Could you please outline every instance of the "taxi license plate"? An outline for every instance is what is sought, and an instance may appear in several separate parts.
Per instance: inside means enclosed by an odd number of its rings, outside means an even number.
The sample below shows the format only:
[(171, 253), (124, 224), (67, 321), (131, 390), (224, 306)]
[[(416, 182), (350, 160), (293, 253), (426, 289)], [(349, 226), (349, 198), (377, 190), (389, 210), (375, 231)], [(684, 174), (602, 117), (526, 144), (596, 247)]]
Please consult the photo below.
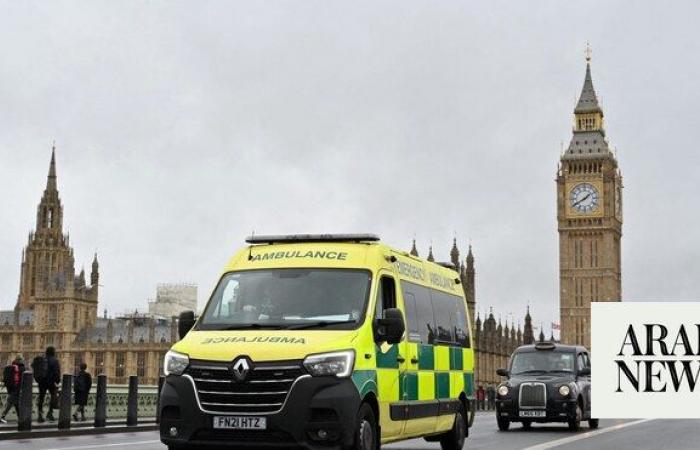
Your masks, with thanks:
[(213, 421), (213, 429), (258, 429), (262, 430), (266, 429), (266, 417), (246, 416), (214, 416)]
[(533, 410), (529, 411), (520, 411), (520, 417), (546, 417), (546, 411), (542, 410)]

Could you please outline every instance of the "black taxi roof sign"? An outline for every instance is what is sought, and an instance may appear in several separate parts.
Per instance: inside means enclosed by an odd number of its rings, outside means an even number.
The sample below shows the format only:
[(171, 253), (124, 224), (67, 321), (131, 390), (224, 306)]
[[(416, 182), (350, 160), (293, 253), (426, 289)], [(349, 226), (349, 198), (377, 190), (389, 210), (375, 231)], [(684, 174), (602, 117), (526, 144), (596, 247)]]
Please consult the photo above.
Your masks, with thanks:
[(309, 234), (287, 235), (268, 235), (250, 236), (246, 238), (246, 243), (253, 244), (295, 243), (314, 242), (376, 242), (381, 239), (376, 234), (364, 233), (358, 233), (356, 234)]

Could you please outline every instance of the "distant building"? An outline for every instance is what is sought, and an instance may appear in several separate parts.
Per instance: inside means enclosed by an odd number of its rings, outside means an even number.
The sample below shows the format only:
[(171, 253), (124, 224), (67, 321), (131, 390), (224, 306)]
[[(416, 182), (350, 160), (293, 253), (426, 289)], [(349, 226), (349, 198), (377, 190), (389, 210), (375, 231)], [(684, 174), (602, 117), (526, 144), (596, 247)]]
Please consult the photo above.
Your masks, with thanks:
[(196, 311), (197, 307), (197, 284), (175, 283), (166, 283), (157, 285), (156, 301), (149, 302), (149, 315), (157, 317), (176, 317), (182, 312), (188, 310)]
[(20, 351), (28, 362), (50, 345), (56, 347), (63, 373), (73, 372), (83, 361), (94, 375), (107, 374), (109, 383), (126, 384), (129, 375), (138, 375), (143, 384), (156, 384), (162, 369), (163, 358), (172, 343), (177, 340), (177, 322), (171, 318), (149, 318), (136, 315), (118, 319), (98, 318), (99, 265), (96, 254), (92, 262), (89, 284), (84, 270), (76, 275), (73, 249), (69, 246), (69, 235), (63, 232), (63, 207), (57, 190), (55, 148), (52, 154), (46, 187), (37, 210), (36, 229), (29, 234), (27, 244), (22, 253), (19, 295), (14, 310), (0, 311), (0, 365), (6, 364)]

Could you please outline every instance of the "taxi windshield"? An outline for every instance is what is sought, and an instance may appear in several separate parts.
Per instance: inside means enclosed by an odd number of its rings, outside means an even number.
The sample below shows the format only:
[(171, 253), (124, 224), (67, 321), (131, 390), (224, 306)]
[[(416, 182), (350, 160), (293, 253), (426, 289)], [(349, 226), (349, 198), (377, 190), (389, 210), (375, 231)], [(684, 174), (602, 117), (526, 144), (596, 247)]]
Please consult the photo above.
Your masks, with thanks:
[(359, 326), (363, 319), (370, 285), (370, 273), (362, 270), (336, 269), (315, 269), (278, 269), (232, 272), (222, 277), (198, 323), (198, 329), (207, 330), (314, 328), (333, 328), (350, 329)]
[(536, 351), (534, 352), (522, 352), (514, 354), (510, 372), (513, 375), (533, 372), (574, 372), (574, 353), (543, 351)]

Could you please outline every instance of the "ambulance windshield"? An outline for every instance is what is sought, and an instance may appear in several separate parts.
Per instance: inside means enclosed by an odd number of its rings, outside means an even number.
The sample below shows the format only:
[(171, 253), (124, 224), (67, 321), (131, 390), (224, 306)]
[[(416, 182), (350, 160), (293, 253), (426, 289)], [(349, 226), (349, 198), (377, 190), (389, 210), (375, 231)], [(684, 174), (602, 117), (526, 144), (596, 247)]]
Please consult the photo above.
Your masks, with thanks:
[(271, 269), (227, 273), (221, 280), (207, 306), (197, 326), (202, 330), (255, 329), (314, 328), (347, 329), (356, 328), (362, 321), (366, 305), (370, 283), (370, 275), (368, 271), (340, 269)]

